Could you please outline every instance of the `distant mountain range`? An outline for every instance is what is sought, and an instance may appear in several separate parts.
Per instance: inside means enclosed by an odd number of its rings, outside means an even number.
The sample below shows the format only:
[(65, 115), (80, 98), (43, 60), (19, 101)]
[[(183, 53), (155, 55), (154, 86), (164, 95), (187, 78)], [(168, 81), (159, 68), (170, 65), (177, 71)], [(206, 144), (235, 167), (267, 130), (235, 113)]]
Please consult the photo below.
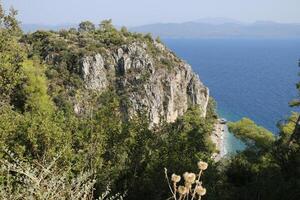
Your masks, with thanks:
[[(159, 36), (163, 38), (211, 38), (238, 37), (245, 38), (249, 37), (262, 38), (300, 38), (300, 23), (280, 23), (269, 21), (259, 21), (252, 23), (246, 23), (236, 20), (229, 19), (225, 18), (206, 18), (193, 21), (181, 23), (159, 23), (140, 26), (132, 27), (129, 28), (130, 31), (145, 33), (150, 33), (154, 36)], [(28, 24), (23, 24), (22, 27), (25, 32), (32, 32), (38, 30), (53, 30), (66, 29), (72, 27), (77, 27), (77, 24), (48, 25)]]
[(214, 38), (223, 37), (243, 37), (278, 38), (300, 38), (300, 24), (288, 24), (272, 22), (263, 21), (259, 21), (254, 23), (244, 23), (240, 22), (226, 21), (222, 22), (221, 20), (215, 21), (211, 21), (200, 20), (196, 21), (181, 23), (160, 23), (134, 27), (130, 29), (132, 31), (146, 33), (151, 33), (155, 36), (158, 36), (166, 38), (207, 38), (216, 37)]
[(202, 18), (197, 20), (191, 21), (194, 22), (199, 23), (212, 24), (216, 25), (225, 24), (231, 23), (232, 24), (244, 24), (246, 23), (238, 20), (227, 18)]

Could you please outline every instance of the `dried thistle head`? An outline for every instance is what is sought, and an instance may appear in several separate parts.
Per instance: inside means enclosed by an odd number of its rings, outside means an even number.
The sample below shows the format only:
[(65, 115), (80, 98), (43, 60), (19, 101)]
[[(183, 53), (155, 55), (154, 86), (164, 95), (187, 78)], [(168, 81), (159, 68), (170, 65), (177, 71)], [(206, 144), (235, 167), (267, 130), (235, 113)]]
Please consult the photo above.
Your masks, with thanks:
[(191, 173), (185, 172), (184, 175), (183, 175), (186, 182), (191, 184), (195, 183), (196, 177), (197, 176), (193, 173)]
[(195, 191), (199, 196), (204, 196), (206, 193), (206, 188), (204, 188), (200, 185), (198, 186), (196, 186)]
[(173, 174), (172, 173), (171, 180), (175, 183), (176, 183), (180, 182), (181, 178), (179, 175)]
[(201, 161), (199, 161), (198, 164), (198, 168), (201, 170), (206, 170), (208, 167), (208, 163)]
[(178, 188), (178, 192), (180, 195), (184, 195), (188, 193), (189, 190), (187, 190), (189, 189), (184, 186), (179, 186)]
[(190, 196), (192, 200), (196, 197), (196, 193), (199, 197), (199, 199), (206, 194), (206, 188), (202, 187), (202, 183), (200, 180), (202, 173), (202, 171), (207, 169), (208, 167), (208, 163), (201, 161), (197, 163), (200, 170), (198, 177), (195, 173), (185, 172), (182, 176), (184, 180), (184, 185), (178, 186), (177, 185), (181, 180), (181, 176), (177, 175), (174, 172), (171, 177), (171, 181), (173, 182), (173, 188), (172, 188), (167, 174), (167, 170), (165, 167), (165, 174), (168, 184), (173, 196), (172, 198), (176, 200), (177, 200), (177, 196), (179, 193), (179, 200), (182, 200), (182, 198), (187, 198), (188, 200)]

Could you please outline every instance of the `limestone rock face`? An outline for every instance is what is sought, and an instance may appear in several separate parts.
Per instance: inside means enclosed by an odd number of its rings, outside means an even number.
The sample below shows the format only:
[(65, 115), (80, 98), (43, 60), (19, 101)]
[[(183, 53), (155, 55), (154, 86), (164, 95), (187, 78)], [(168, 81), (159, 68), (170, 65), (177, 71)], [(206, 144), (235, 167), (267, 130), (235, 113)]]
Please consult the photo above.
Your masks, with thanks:
[(97, 54), (93, 56), (88, 56), (82, 59), (82, 75), (87, 89), (96, 90), (100, 92), (105, 90), (111, 84), (114, 86), (117, 92), (126, 96), (129, 101), (129, 105), (125, 105), (127, 113), (129, 117), (139, 112), (144, 112), (148, 117), (151, 126), (158, 124), (163, 121), (169, 122), (173, 122), (187, 110), (190, 106), (198, 106), (202, 111), (202, 115), (205, 116), (209, 97), (209, 92), (208, 88), (204, 86), (197, 75), (192, 71), (191, 66), (186, 63), (177, 57), (161, 43), (155, 42), (152, 48), (155, 48), (155, 53), (150, 51), (149, 44), (141, 42), (134, 42), (128, 45), (124, 45), (117, 49), (108, 51), (103, 54)]
[(83, 77), (85, 81), (86, 86), (88, 89), (101, 90), (105, 89), (108, 85), (108, 82), (105, 68), (104, 67), (104, 61), (101, 55), (100, 54), (96, 54), (94, 57), (90, 57), (90, 56), (84, 58), (82, 62), (82, 71)]

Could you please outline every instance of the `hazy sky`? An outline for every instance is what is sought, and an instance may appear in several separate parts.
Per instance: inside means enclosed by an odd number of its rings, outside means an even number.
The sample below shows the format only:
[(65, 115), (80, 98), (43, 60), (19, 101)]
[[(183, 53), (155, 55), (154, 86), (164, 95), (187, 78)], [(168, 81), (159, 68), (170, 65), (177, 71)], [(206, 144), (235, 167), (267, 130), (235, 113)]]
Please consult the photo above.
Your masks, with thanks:
[(19, 12), (19, 19), (24, 23), (54, 24), (71, 23), (77, 23), (84, 20), (90, 20), (97, 23), (104, 19), (112, 18), (114, 23), (118, 25), (125, 25), (129, 26), (160, 22), (179, 22), (195, 20), (200, 18), (215, 17), (222, 17), (235, 19), (249, 22), (259, 20), (268, 20), (282, 22), (300, 22), (300, 0), (146, 0), (57, 0), (2, 0), (6, 9), (13, 5)]

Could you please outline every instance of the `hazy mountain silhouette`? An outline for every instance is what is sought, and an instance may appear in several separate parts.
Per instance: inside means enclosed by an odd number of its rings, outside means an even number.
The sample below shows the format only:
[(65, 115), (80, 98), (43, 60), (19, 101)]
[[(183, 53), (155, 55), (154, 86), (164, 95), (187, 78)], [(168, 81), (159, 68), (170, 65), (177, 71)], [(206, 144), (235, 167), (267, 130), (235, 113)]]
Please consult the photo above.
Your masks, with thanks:
[(281, 38), (300, 37), (300, 24), (296, 23), (280, 23), (269, 21), (258, 21), (254, 23), (244, 23), (236, 20), (232, 20), (224, 18), (209, 18), (205, 19), (200, 19), (195, 21), (180, 23), (161, 23), (145, 25), (141, 26), (133, 27), (129, 30), (133, 31), (145, 33), (151, 33), (155, 36), (165, 37), (180, 38), (194, 38), (217, 37), (262, 37)]
[[(280, 23), (269, 21), (259, 21), (252, 23), (247, 23), (236, 20), (225, 18), (204, 18), (193, 21), (181, 23), (158, 23), (139, 26), (129, 28), (130, 31), (145, 33), (152, 33), (153, 36), (158, 36), (168, 38), (196, 38), (225, 37), (246, 37), (279, 38), (300, 38), (300, 23)], [(72, 27), (77, 27), (77, 24), (44, 25), (42, 24), (23, 24), (22, 27), (25, 32), (32, 32), (38, 30), (53, 30), (68, 29)]]
[(244, 24), (246, 23), (238, 20), (237, 20), (229, 18), (222, 18), (216, 17), (218, 18), (203, 18), (192, 21), (192, 22), (201, 23), (212, 24), (216, 25), (225, 24)]

